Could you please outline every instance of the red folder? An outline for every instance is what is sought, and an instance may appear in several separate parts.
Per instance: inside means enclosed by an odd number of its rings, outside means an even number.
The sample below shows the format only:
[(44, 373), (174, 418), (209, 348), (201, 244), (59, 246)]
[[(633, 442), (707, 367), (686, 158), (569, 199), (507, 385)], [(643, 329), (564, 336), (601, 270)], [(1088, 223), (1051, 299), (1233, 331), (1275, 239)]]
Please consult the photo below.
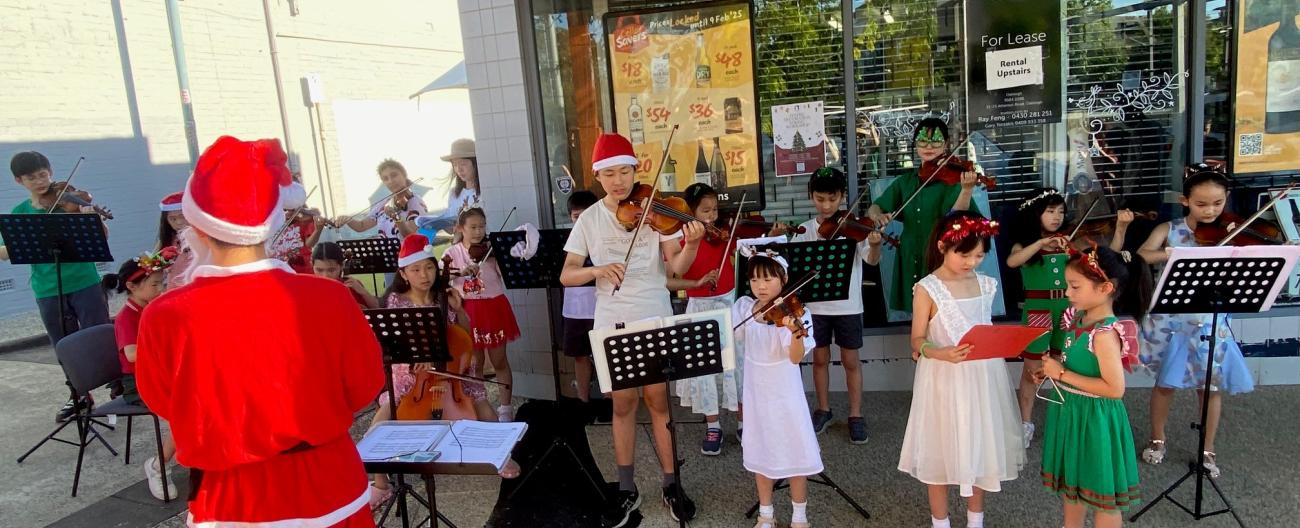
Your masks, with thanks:
[(1049, 331), (1047, 328), (1038, 328), (1015, 325), (975, 325), (959, 340), (959, 345), (972, 345), (973, 349), (965, 360), (973, 360), (1017, 357), (1026, 349), (1028, 345)]

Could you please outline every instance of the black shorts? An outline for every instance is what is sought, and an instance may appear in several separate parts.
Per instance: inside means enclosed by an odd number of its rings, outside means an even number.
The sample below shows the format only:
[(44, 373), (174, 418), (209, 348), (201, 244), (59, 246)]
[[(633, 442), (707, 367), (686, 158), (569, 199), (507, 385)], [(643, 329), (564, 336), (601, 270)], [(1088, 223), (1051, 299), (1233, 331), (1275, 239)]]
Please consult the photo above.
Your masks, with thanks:
[(822, 315), (812, 314), (813, 336), (817, 348), (828, 347), (833, 343), (838, 345), (843, 349), (861, 349), (863, 342), (863, 327), (861, 314), (843, 315)]
[(563, 331), (562, 344), (564, 354), (569, 357), (592, 357), (592, 350), (588, 334), (593, 328), (595, 319), (575, 319), (563, 317)]

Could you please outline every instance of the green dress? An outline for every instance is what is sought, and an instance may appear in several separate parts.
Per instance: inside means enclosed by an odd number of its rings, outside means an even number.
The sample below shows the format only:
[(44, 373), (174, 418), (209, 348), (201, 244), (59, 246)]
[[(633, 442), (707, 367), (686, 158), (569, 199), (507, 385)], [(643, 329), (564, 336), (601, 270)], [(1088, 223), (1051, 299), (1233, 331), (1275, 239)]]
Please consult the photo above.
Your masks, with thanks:
[[(912, 312), (913, 286), (930, 272), (925, 262), (931, 234), (937, 222), (951, 211), (961, 192), (961, 185), (947, 185), (933, 180), (909, 203), (906, 211), (899, 212), (897, 220), (903, 224), (899, 246), (893, 253), (895, 279), (889, 286), (889, 309)], [(874, 202), (885, 213), (893, 212), (914, 193), (921, 183), (916, 168), (896, 178)], [(972, 200), (971, 209), (978, 210)]]
[[(1122, 400), (1077, 394), (1061, 383), (1063, 404), (1047, 404), (1041, 475), (1045, 486), (1061, 495), (1066, 501), (1083, 503), (1090, 509), (1106, 512), (1125, 512), (1140, 502), (1138, 471), (1133, 438), (1128, 416)], [(1089, 327), (1081, 327), (1082, 315), (1072, 323), (1066, 340), (1064, 364), (1067, 370), (1082, 376), (1100, 377), (1099, 363), (1091, 348), (1091, 336), (1095, 331), (1110, 329), (1118, 320), (1112, 316)]]
[[(1022, 323), (1029, 327), (1048, 328), (1049, 332), (1031, 343), (1022, 356), (1031, 359), (1038, 359), (1048, 350), (1059, 351), (1063, 350), (1066, 333), (1062, 318), (1065, 310), (1069, 308), (1070, 304), (1064, 293), (1066, 287), (1064, 273), (1069, 257), (1066, 253), (1043, 255), (1041, 262), (1020, 266), (1024, 288), (1026, 293), (1022, 318)], [(1057, 298), (1030, 298), (1030, 291), (1051, 292), (1047, 295)]]

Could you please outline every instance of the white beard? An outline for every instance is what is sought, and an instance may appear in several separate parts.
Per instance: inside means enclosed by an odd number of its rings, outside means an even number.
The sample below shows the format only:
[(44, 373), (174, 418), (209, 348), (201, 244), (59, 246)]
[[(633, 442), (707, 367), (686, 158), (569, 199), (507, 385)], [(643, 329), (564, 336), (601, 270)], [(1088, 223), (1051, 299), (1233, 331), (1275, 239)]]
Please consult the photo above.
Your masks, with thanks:
[(179, 236), (183, 247), (189, 248), (191, 257), (191, 262), (185, 270), (181, 279), (181, 284), (187, 284), (193, 280), (193, 273), (198, 267), (212, 263), (212, 251), (204, 240), (200, 238), (195, 229), (190, 228), (186, 228), (179, 233)]

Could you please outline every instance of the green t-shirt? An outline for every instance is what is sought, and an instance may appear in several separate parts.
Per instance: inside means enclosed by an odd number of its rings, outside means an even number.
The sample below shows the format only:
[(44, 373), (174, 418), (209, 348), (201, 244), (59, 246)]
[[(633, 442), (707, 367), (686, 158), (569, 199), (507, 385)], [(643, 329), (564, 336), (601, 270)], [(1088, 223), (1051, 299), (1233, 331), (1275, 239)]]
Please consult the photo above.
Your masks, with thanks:
[[(100, 277), (94, 263), (86, 262), (79, 263), (66, 263), (61, 265), (62, 289), (65, 294), (81, 290), (99, 283)], [(58, 282), (56, 275), (56, 266), (52, 264), (32, 264), (31, 270), (30, 286), (36, 298), (56, 297), (59, 293)], [(33, 206), (29, 198), (12, 209), (11, 214), (46, 214), (45, 210)], [(0, 244), (4, 243), (0, 237)]]

